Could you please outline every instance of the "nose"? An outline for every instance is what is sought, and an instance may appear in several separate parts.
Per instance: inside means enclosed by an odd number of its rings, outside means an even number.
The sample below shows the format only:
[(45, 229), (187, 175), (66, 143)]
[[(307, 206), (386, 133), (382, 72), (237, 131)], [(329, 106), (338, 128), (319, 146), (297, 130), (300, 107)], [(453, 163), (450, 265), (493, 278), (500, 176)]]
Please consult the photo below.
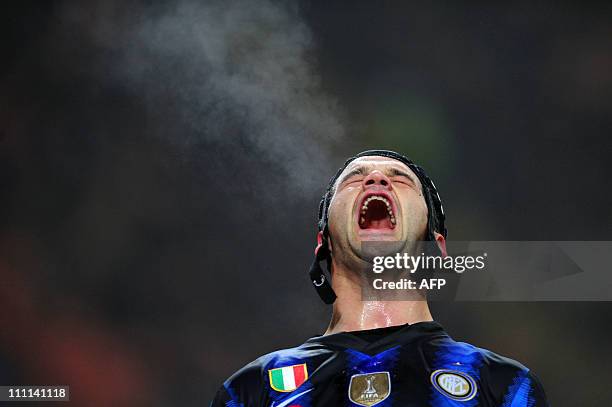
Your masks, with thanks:
[(378, 170), (373, 170), (363, 179), (362, 184), (364, 189), (372, 188), (376, 188), (391, 189), (391, 183), (389, 179), (385, 174)]

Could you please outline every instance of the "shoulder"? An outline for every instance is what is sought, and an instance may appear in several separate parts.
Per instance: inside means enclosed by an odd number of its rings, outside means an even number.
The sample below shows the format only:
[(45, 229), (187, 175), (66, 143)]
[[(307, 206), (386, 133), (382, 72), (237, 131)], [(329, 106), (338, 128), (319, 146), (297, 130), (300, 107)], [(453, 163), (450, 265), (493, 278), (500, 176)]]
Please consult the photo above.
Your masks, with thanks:
[(439, 366), (449, 367), (450, 366), (465, 366), (479, 370), (486, 369), (496, 373), (524, 371), (528, 370), (525, 366), (513, 359), (505, 357), (487, 349), (481, 348), (465, 342), (458, 342), (447, 336), (443, 336), (432, 340), (425, 343), (422, 347), (423, 353), (430, 363)]
[(237, 371), (227, 379), (225, 383), (232, 385), (246, 383), (255, 381), (256, 382), (266, 378), (268, 374), (268, 370), (278, 367), (289, 366), (302, 363), (304, 359), (308, 356), (308, 350), (301, 345), (297, 347), (278, 350), (261, 356)]
[[(241, 405), (250, 406), (261, 405), (269, 396), (271, 388), (271, 382), (270, 378), (273, 373), (274, 369), (290, 368), (301, 369), (303, 364), (303, 373), (307, 378), (308, 372), (307, 361), (320, 351), (311, 345), (306, 343), (297, 347), (278, 350), (261, 356), (243, 367), (230, 376), (223, 384), (218, 393), (216, 399), (223, 399), (223, 403), (219, 403), (218, 405)], [(213, 406), (218, 404), (212, 403)]]
[(458, 342), (449, 337), (442, 337), (429, 342), (423, 345), (422, 350), (433, 376), (435, 372), (446, 372), (463, 374), (477, 382), (480, 391), (486, 393), (486, 397), (500, 405), (543, 406), (547, 405), (545, 394), (539, 379), (528, 367), (513, 359), (503, 356), (492, 351), (463, 342)]

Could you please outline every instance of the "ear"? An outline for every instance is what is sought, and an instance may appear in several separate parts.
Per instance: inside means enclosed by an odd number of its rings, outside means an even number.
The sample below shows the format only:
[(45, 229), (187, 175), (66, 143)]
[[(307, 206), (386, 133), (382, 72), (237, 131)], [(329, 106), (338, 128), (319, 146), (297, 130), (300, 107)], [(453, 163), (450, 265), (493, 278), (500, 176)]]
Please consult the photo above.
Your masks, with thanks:
[(446, 257), (448, 256), (446, 246), (446, 241), (443, 235), (440, 234), (436, 232), (434, 232), (434, 236), (437, 244), (442, 254), (442, 257)]
[[(323, 233), (321, 230), (317, 235), (317, 245), (315, 249), (315, 254), (316, 256), (318, 252), (321, 248), (323, 244)], [(332, 251), (332, 244), (330, 239), (328, 238), (327, 240), (327, 244), (329, 252), (330, 254)]]
[(315, 255), (316, 256), (321, 248), (323, 244), (323, 232), (321, 231), (319, 231), (317, 235), (317, 244), (314, 251)]

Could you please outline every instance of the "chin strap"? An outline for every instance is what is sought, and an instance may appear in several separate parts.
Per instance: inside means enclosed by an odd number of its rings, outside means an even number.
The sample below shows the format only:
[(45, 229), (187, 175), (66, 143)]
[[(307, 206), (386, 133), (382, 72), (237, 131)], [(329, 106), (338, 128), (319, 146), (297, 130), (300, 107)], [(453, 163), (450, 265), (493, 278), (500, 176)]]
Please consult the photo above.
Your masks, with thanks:
[(328, 256), (327, 242), (323, 239), (321, 233), (318, 236), (318, 244), (315, 250), (315, 255), (309, 271), (309, 276), (312, 283), (318, 294), (325, 304), (333, 304), (337, 297), (331, 285), (331, 278), (330, 274), (325, 272), (321, 264), (323, 261), (327, 262), (329, 267)]

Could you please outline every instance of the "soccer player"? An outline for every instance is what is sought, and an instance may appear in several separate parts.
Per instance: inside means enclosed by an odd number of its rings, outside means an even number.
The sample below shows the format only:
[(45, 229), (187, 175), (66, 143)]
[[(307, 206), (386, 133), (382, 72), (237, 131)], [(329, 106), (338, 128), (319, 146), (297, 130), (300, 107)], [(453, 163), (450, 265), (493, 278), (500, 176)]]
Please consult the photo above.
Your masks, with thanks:
[[(334, 304), (331, 322), (324, 335), (311, 338), (298, 347), (277, 351), (260, 357), (231, 376), (218, 391), (211, 406), (235, 407), (384, 406), (476, 406), (539, 407), (548, 405), (542, 386), (534, 374), (518, 362), (466, 343), (454, 341), (432, 317), (426, 301), (418, 298), (399, 301), (363, 300), (362, 293), (363, 262), (369, 257), (363, 251), (363, 241), (402, 242), (405, 249), (420, 241), (430, 241), (442, 256), (446, 256), (446, 231), (442, 203), (434, 185), (422, 168), (400, 154), (384, 150), (370, 150), (351, 157), (332, 179), (320, 204), (318, 244), (310, 271), (311, 280), (324, 302)], [(324, 272), (321, 262), (327, 262), (330, 274)]]

